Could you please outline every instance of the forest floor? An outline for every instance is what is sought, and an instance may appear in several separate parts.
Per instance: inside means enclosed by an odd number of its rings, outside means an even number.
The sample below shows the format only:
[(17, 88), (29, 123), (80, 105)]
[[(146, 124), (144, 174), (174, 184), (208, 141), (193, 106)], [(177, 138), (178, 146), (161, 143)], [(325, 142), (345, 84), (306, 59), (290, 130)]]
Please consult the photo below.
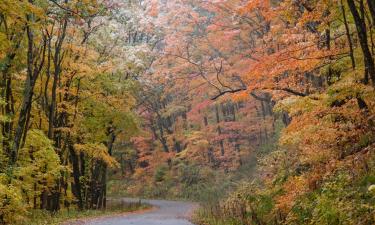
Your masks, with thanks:
[[(128, 224), (135, 225), (193, 225), (189, 220), (190, 220), (194, 210), (198, 207), (198, 204), (189, 202), (176, 201), (158, 200), (142, 200), (142, 204), (150, 205), (154, 208), (134, 212), (94, 218), (88, 219), (83, 219), (70, 221), (62, 225), (122, 225)], [(123, 198), (122, 201), (127, 202), (138, 202), (138, 199), (130, 198)]]

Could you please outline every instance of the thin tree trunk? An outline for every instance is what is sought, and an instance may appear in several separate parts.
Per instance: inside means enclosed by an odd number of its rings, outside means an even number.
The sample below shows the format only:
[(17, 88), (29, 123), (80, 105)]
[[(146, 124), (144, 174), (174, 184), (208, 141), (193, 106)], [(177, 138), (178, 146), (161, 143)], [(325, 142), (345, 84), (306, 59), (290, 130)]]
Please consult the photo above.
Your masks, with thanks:
[(73, 169), (72, 173), (73, 175), (74, 183), (73, 188), (73, 192), (78, 201), (78, 207), (81, 211), (83, 208), (83, 203), (81, 190), (80, 177), (81, 175), (79, 167), (79, 160), (77, 155), (74, 150), (72, 143), (68, 143), (69, 147), (68, 145), (71, 160)]
[(343, 2), (343, 0), (339, 0), (341, 1), (341, 7), (343, 16), (344, 24), (346, 32), (347, 40), (348, 38), (349, 52), (350, 57), (351, 59), (352, 67), (354, 70), (356, 66), (355, 61), (353, 47), (352, 39), (350, 33), (350, 31), (347, 20), (345, 9)]
[[(221, 123), (220, 122), (219, 110), (217, 105), (215, 105), (216, 119), (217, 124)], [(223, 140), (220, 140), (219, 145), (220, 143), (220, 147), (221, 155), (224, 156), (225, 152)], [(219, 137), (222, 133), (221, 128), (219, 124), (217, 128), (218, 133)]]
[(52, 89), (51, 104), (49, 110), (49, 123), (48, 136), (51, 140), (53, 137), (53, 132), (55, 120), (56, 100), (56, 95), (57, 85), (61, 70), (61, 63), (62, 59), (60, 55), (61, 53), (62, 45), (65, 38), (67, 25), (67, 19), (65, 19), (61, 29), (61, 35), (56, 44), (55, 52), (53, 60), (54, 68), (54, 73)]
[(347, 0), (350, 10), (353, 16), (357, 31), (361, 47), (363, 53), (365, 68), (364, 84), (369, 82), (369, 77), (372, 81), (373, 85), (375, 85), (375, 68), (374, 61), (371, 54), (368, 44), (367, 34), (366, 29), (365, 18), (361, 18), (361, 17), (356, 7), (354, 0)]
[(367, 0), (368, 6), (372, 19), (372, 27), (375, 27), (375, 1), (373, 0)]
[(162, 145), (165, 152), (169, 152), (169, 147), (168, 147), (166, 138), (164, 136), (164, 132), (162, 123), (162, 119), (160, 115), (158, 113), (157, 115), (157, 123), (159, 130), (160, 136), (159, 134), (159, 139)]
[[(17, 39), (15, 46), (12, 52), (6, 55), (6, 59), (4, 64), (2, 68), (1, 67), (2, 78), (0, 82), (0, 90), (1, 96), (5, 101), (4, 105), (1, 106), (1, 110), (3, 115), (7, 116), (11, 116), (15, 114), (14, 107), (14, 101), (12, 93), (11, 82), (12, 82), (12, 78), (10, 74), (10, 70), (13, 61), (16, 55), (16, 51), (19, 49), (22, 38)], [(11, 157), (11, 153), (10, 144), (12, 137), (13, 120), (6, 120), (2, 121), (2, 125), (3, 145), (3, 151), (7, 154), (10, 159)], [(18, 34), (21, 35), (23, 34)]]
[[(32, 103), (32, 99), (34, 94), (34, 88), (38, 77), (40, 73), (44, 63), (44, 59), (46, 48), (46, 40), (44, 39), (41, 56), (39, 56), (40, 60), (39, 64), (36, 62), (37, 60), (34, 54), (39, 51), (34, 51), (34, 34), (30, 26), (26, 27), (28, 43), (27, 58), (27, 78), (24, 91), (22, 105), (21, 103), (21, 108), (16, 128), (12, 150), (11, 155), (10, 163), (13, 164), (15, 163), (17, 159), (18, 151), (21, 145), (22, 137), (25, 132), (29, 110), (31, 110)], [(31, 16), (28, 16), (28, 20), (30, 20)]]

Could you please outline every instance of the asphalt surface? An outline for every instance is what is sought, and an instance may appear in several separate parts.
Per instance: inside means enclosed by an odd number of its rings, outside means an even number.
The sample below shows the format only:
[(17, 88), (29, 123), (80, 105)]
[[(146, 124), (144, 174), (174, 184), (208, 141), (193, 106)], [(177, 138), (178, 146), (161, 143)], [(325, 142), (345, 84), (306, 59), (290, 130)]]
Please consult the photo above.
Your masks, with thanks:
[[(193, 225), (189, 220), (190, 217), (197, 205), (193, 203), (176, 201), (158, 200), (142, 200), (142, 202), (154, 206), (154, 209), (148, 210), (143, 212), (126, 214), (122, 215), (117, 215), (109, 217), (98, 218), (85, 221), (80, 221), (79, 225)], [(124, 201), (130, 202), (135, 201), (139, 201), (138, 199), (134, 199), (126, 198)]]

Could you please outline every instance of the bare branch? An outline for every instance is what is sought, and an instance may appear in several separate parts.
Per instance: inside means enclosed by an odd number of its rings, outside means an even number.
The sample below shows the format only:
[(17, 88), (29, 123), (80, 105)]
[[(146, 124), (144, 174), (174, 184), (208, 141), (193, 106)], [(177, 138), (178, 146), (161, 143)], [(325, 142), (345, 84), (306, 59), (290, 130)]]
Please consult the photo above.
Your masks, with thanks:
[(211, 100), (215, 100), (224, 95), (231, 93), (231, 94), (247, 90), (246, 88), (241, 88), (237, 89), (233, 89), (231, 90), (219, 91), (221, 92), (217, 95), (211, 98)]

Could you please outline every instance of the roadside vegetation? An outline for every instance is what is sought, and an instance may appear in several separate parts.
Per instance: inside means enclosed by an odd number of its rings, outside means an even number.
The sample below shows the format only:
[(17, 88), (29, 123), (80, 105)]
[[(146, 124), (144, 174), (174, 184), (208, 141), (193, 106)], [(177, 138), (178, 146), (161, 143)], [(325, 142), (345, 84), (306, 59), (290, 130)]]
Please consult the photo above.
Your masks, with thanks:
[(86, 210), (68, 209), (68, 208), (52, 214), (46, 211), (42, 210), (32, 210), (29, 215), (29, 219), (27, 224), (32, 225), (63, 225), (76, 224), (80, 224), (80, 222), (92, 219), (129, 213), (134, 212), (140, 212), (143, 210), (150, 209), (151, 206), (139, 202), (133, 203), (124, 202), (120, 200), (116, 201), (110, 201), (106, 209), (96, 210)]

